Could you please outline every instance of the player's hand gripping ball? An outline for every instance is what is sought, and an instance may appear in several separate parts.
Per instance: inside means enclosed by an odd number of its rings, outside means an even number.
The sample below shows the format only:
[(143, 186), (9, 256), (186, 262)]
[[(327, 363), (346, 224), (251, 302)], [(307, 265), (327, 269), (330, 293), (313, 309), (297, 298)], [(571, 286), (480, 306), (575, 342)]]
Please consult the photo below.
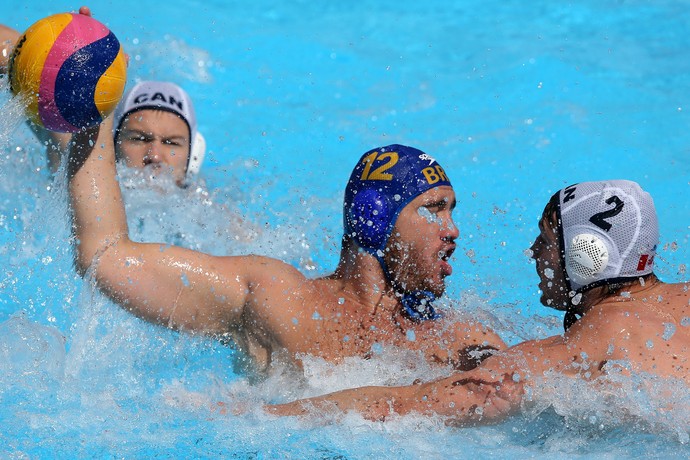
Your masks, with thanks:
[(120, 43), (112, 32), (99, 21), (83, 14), (61, 13), (37, 21), (21, 36), (11, 56), (9, 67), (9, 80), (12, 93), (25, 98), (27, 103), (26, 114), (31, 121), (52, 131), (65, 132), (76, 132), (85, 127), (97, 125), (113, 111), (122, 96), (126, 81), (126, 59)]

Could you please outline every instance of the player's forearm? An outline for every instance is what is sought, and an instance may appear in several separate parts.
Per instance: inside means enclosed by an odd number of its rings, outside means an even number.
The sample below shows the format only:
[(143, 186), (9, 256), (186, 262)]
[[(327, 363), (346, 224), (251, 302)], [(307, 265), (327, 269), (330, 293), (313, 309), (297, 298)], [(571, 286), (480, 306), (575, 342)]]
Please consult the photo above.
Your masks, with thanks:
[(70, 156), (68, 165), (70, 202), (73, 213), (73, 227), (76, 238), (78, 268), (82, 271), (90, 266), (95, 256), (127, 237), (128, 232), (126, 218), (120, 190), (116, 177), (114, 145), (112, 135), (112, 118), (108, 119), (100, 125), (100, 129), (93, 128), (74, 134), (70, 148)]
[(475, 377), (468, 373), (459, 373), (450, 377), (425, 384), (399, 387), (365, 387), (345, 390), (318, 397), (305, 399), (285, 404), (266, 406), (267, 411), (279, 415), (300, 415), (338, 411), (344, 412), (355, 411), (370, 420), (382, 421), (393, 415), (406, 415), (412, 413), (424, 415), (436, 415), (444, 417), (449, 424), (462, 425), (472, 425), (482, 423), (494, 423), (501, 420), (516, 410), (519, 406), (522, 390), (507, 375), (492, 377), (490, 381)]
[(410, 412), (413, 393), (413, 387), (377, 387), (371, 386), (344, 390), (322, 396), (304, 399), (284, 404), (266, 406), (266, 410), (270, 413), (284, 416), (313, 414), (336, 411), (341, 412), (356, 411), (368, 419), (382, 421), (394, 414), (403, 415)]
[(301, 400), (285, 404), (268, 406), (266, 411), (279, 415), (299, 415), (337, 411), (356, 411), (369, 420), (384, 420), (394, 414), (401, 415), (416, 413), (423, 415), (437, 415), (445, 418), (448, 424), (467, 425), (493, 423), (497, 422), (519, 409), (523, 394), (521, 379), (515, 378), (516, 356), (520, 356), (520, 350), (514, 353), (503, 352), (489, 358), (472, 371), (454, 373), (448, 377), (421, 384), (397, 387), (365, 387), (345, 390), (318, 397)]
[(192, 330), (212, 334), (223, 333), (236, 326), (245, 303), (247, 283), (238, 268), (242, 262), (233, 263), (226, 258), (219, 258), (164, 244), (133, 242), (129, 240), (126, 217), (116, 173), (111, 119), (107, 118), (99, 130), (94, 128), (75, 134), (70, 147), (70, 160), (68, 164), (70, 201), (73, 213), (73, 229), (76, 240), (77, 267), (82, 274), (94, 264), (95, 278), (101, 290), (134, 314), (155, 323), (177, 329)]

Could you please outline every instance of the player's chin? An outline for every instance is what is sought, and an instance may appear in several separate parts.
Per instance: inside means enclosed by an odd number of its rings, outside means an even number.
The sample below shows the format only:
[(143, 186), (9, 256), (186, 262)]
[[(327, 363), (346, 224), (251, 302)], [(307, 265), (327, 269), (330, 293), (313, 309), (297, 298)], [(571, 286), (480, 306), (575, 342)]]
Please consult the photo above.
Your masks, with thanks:
[(543, 306), (550, 307), (553, 302), (548, 296), (543, 293), (542, 293), (540, 297), (540, 302)]

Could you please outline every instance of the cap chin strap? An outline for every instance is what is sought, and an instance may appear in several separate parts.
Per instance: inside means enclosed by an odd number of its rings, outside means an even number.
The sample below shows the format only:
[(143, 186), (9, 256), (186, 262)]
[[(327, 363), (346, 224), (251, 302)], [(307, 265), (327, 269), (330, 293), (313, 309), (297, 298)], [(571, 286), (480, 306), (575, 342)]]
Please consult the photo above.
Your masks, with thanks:
[(567, 309), (569, 310), (566, 310), (563, 322), (564, 330), (566, 331), (582, 317), (582, 313), (577, 313), (571, 309)]
[(403, 313), (408, 319), (419, 322), (419, 321), (439, 319), (443, 316), (436, 311), (432, 304), (436, 297), (432, 292), (425, 290), (417, 290), (410, 293), (404, 293), (402, 297)]
[(187, 167), (186, 174), (198, 174), (200, 170), (205, 154), (206, 145), (205, 138), (197, 131), (194, 139), (192, 143), (192, 147), (189, 154)]

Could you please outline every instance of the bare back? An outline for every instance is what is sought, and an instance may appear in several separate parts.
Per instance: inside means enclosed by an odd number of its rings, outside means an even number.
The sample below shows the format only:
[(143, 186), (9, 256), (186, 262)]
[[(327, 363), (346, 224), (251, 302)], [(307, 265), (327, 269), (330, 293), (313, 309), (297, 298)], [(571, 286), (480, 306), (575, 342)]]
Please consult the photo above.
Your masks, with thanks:
[(688, 356), (690, 351), (690, 294), (688, 284), (667, 284), (658, 282), (653, 286), (637, 294), (624, 293), (619, 296), (612, 297), (594, 306), (562, 336), (525, 342), (510, 348), (503, 356), (489, 358), (482, 367), (502, 372), (511, 369), (523, 369), (531, 375), (527, 377), (539, 377), (549, 370), (567, 375), (594, 378), (606, 371), (608, 365), (619, 363), (629, 365), (632, 371), (677, 378), (690, 385), (690, 364)]

